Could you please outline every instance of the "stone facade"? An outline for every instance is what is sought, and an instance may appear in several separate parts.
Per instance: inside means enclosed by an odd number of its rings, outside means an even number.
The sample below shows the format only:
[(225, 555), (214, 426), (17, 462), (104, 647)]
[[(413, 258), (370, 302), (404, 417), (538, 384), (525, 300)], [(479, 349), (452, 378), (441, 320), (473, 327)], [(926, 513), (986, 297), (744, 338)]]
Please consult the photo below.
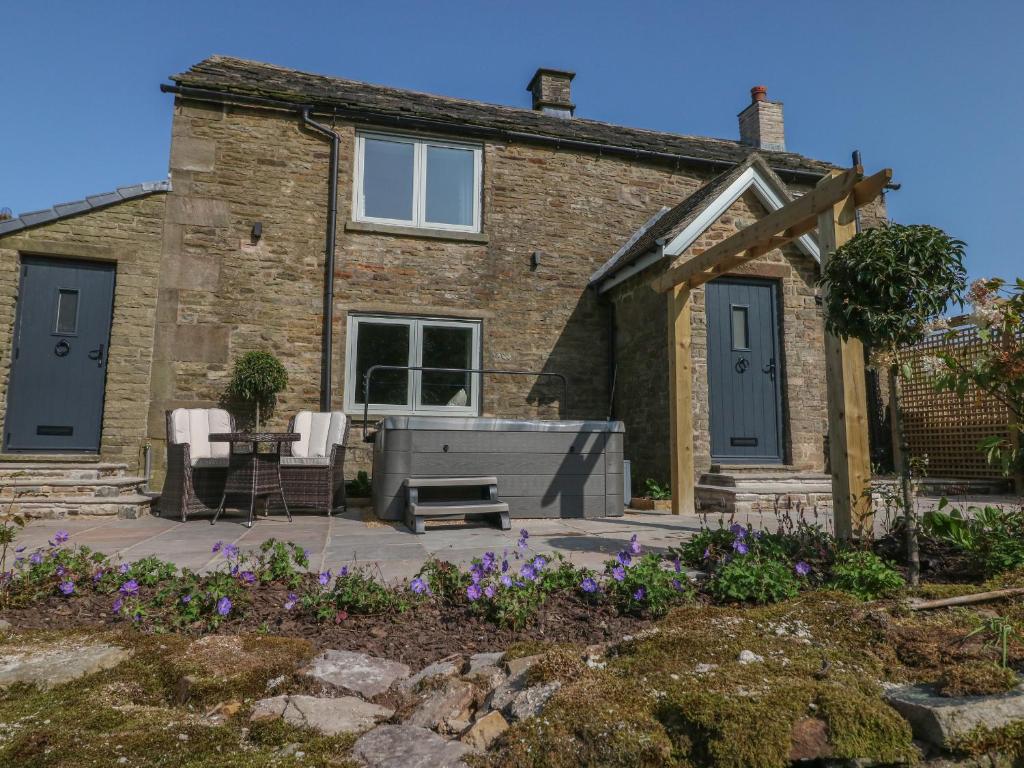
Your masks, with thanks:
[[(116, 263), (116, 280), (106, 378), (105, 406), (102, 427), (101, 456), (108, 461), (127, 464), (132, 472), (140, 471), (142, 450), (146, 442), (146, 419), (150, 398), (150, 376), (153, 351), (153, 332), (157, 309), (157, 290), (164, 216), (165, 194), (157, 193), (15, 232), (0, 238), (0, 339), (12, 339), (19, 282), (21, 254), (104, 261)], [(5, 343), (0, 348), (0, 424), (6, 415), (11, 343)]]

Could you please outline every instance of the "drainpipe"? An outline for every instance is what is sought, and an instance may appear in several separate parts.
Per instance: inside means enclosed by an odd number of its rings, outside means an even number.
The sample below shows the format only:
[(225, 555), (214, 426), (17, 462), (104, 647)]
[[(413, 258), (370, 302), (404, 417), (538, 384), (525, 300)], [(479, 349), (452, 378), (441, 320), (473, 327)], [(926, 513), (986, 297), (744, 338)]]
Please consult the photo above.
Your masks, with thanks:
[(325, 241), (325, 278), (323, 306), (322, 351), (320, 397), (320, 411), (331, 411), (332, 354), (333, 338), (333, 307), (338, 181), (340, 137), (334, 130), (310, 118), (310, 107), (304, 107), (300, 113), (304, 126), (330, 139), (330, 152), (328, 190), (328, 211)]

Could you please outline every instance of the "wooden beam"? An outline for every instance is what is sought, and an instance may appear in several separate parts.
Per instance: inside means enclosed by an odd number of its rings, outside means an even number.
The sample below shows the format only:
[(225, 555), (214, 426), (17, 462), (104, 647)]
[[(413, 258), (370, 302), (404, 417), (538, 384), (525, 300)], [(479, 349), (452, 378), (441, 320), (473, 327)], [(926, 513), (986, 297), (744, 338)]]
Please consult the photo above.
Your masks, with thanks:
[(863, 177), (862, 167), (858, 167), (827, 176), (811, 191), (781, 207), (697, 256), (679, 255), (663, 273), (652, 281), (652, 286), (660, 292), (665, 292), (675, 285), (693, 275), (715, 266), (722, 258), (767, 245), (770, 239), (791, 227), (806, 226), (806, 220), (832, 207), (836, 201), (845, 199)]
[(668, 312), (669, 401), (672, 508), (673, 514), (695, 513), (694, 464), (692, 415), (692, 380), (691, 317), (690, 289), (679, 285), (668, 294)]
[[(825, 360), (828, 409), (828, 427), (835, 533), (838, 539), (849, 540), (855, 531), (871, 531), (872, 513), (870, 494), (871, 473), (868, 440), (868, 417), (863, 346), (859, 340), (851, 339), (845, 342), (826, 332), (825, 341)], [(818, 236), (823, 270), (834, 251), (856, 234), (855, 212), (857, 204), (853, 192), (821, 213), (818, 220)]]
[(884, 169), (854, 185), (854, 196), (856, 207), (859, 208), (871, 203), (879, 196), (887, 185), (891, 183), (893, 173), (891, 169)]

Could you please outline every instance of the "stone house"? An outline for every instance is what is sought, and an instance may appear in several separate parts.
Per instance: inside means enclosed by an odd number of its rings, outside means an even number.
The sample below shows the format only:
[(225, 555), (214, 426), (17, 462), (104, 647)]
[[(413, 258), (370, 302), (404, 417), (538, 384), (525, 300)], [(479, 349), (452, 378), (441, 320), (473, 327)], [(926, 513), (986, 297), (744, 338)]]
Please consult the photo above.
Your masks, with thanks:
[[(832, 165), (786, 151), (782, 107), (758, 87), (739, 116), (739, 140), (696, 137), (612, 125), (576, 116), (569, 72), (540, 68), (530, 82), (531, 110), (387, 88), (216, 55), (171, 78), (174, 103), (169, 181), (134, 187), (0, 222), (0, 339), (0, 407), (6, 459), (58, 454), (90, 455), (138, 468), (143, 445), (153, 446), (154, 487), (160, 486), (166, 409), (221, 401), (232, 363), (245, 350), (267, 349), (283, 360), (291, 381), (269, 423), (279, 428), (298, 409), (345, 409), (362, 426), (362, 375), (371, 364), (558, 372), (568, 378), (568, 398), (543, 378), (453, 373), (384, 373), (371, 384), (370, 416), (399, 413), (623, 420), (635, 479), (668, 479), (666, 298), (646, 285), (670, 257), (700, 251), (811, 188)], [(713, 464), (770, 466), (797, 474), (822, 473), (827, 462), (822, 317), (816, 298), (817, 245), (811, 234), (695, 292), (693, 411), (697, 473), (706, 476)], [(356, 468), (370, 464), (359, 428), (350, 433)], [(885, 217), (879, 204), (867, 216)]]

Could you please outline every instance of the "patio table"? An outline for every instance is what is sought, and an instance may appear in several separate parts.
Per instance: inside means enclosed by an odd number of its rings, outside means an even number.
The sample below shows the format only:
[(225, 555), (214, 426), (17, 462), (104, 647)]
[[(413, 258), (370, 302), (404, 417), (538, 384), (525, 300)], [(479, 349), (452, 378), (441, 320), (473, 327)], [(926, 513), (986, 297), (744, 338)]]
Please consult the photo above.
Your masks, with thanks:
[[(289, 523), (292, 519), (282, 490), (279, 459), (281, 444), (298, 441), (301, 436), (297, 433), (243, 432), (211, 433), (208, 438), (212, 442), (230, 442), (229, 463), (223, 496), (210, 524), (215, 524), (229, 495), (245, 495), (249, 497), (249, 515), (246, 526), (251, 527), (254, 520), (255, 503), (258, 496), (280, 495)], [(260, 453), (257, 448), (261, 444), (269, 444), (273, 447), (271, 451)], [(249, 443), (250, 452), (238, 451), (235, 447)]]

